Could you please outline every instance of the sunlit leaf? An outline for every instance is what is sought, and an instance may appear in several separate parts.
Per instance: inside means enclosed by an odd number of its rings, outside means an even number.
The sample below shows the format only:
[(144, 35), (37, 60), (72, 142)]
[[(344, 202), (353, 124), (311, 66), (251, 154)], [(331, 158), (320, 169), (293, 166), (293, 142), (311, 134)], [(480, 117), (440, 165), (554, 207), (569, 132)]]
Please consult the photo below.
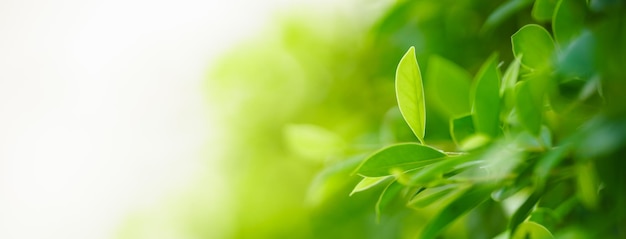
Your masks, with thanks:
[(320, 160), (323, 160), (341, 151), (345, 145), (345, 143), (341, 137), (331, 131), (316, 125), (300, 124), (292, 124), (285, 127), (284, 132), (287, 143), (290, 149), (295, 153), (304, 157)]
[(584, 0), (559, 0), (556, 6), (555, 12), (552, 24), (555, 39), (558, 44), (562, 46), (566, 45), (581, 33), (584, 27), (587, 6)]
[(541, 22), (551, 21), (554, 14), (554, 10), (557, 3), (557, 0), (535, 0), (531, 14), (534, 19)]
[(426, 121), (424, 94), (422, 79), (420, 71), (415, 54), (415, 48), (411, 47), (402, 58), (399, 63), (396, 72), (395, 84), (396, 88), (396, 94), (399, 108), (404, 118), (420, 142), (423, 142), (425, 131), (425, 119)]
[(497, 55), (494, 54), (484, 63), (476, 76), (475, 83), (472, 90), (473, 104), (472, 112), (474, 124), (476, 132), (485, 134), (491, 137), (496, 137), (500, 130), (500, 125), (499, 121), (500, 113), (500, 79), (497, 67)]
[(455, 143), (460, 146), (462, 142), (475, 133), (473, 119), (472, 115), (467, 115), (461, 117), (450, 120), (450, 133)]
[(381, 176), (392, 175), (394, 170), (399, 170), (404, 171), (423, 167), (441, 160), (446, 157), (446, 154), (441, 151), (428, 146), (415, 143), (404, 143), (402, 144), (392, 145), (375, 153), (365, 160), (362, 165), (358, 168), (357, 173), (363, 176), (372, 177), (377, 177)]
[(467, 71), (450, 61), (438, 56), (432, 56), (429, 61), (426, 80), (428, 82), (426, 90), (435, 105), (449, 117), (454, 117), (470, 113), (470, 107), (469, 98), (471, 76)]
[(438, 187), (428, 188), (420, 192), (416, 195), (411, 198), (408, 205), (413, 207), (420, 208), (426, 207), (436, 202), (441, 204), (441, 199), (447, 196), (452, 192), (459, 189), (461, 185), (452, 184), (441, 186)]
[(518, 58), (523, 55), (521, 62), (522, 65), (530, 69), (539, 70), (543, 70), (550, 67), (555, 48), (554, 43), (549, 33), (541, 26), (534, 24), (529, 24), (519, 29), (516, 33), (511, 36), (513, 53), (517, 59)]
[(528, 221), (521, 224), (520, 224), (518, 229), (511, 238), (512, 239), (553, 239), (554, 237), (550, 232), (550, 231), (543, 226), (535, 222)]
[(378, 185), (386, 180), (392, 176), (384, 176), (382, 177), (364, 177), (354, 188), (350, 194), (350, 196), (358, 192), (364, 191)]
[(489, 195), (493, 189), (493, 185), (487, 184), (476, 185), (465, 192), (455, 200), (448, 205), (440, 212), (434, 216), (434, 218), (430, 219), (422, 231), (420, 238), (427, 239), (432, 238), (436, 238), (442, 230), (443, 230), (452, 222), (482, 203), (489, 198)]

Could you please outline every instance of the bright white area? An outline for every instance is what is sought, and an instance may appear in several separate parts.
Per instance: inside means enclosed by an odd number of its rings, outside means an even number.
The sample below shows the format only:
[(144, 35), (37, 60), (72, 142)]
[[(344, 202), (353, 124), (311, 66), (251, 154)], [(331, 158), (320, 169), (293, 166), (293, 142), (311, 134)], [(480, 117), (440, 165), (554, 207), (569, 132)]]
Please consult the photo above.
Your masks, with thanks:
[(199, 178), (208, 176), (212, 184), (205, 187), (219, 195), (224, 186), (220, 173), (206, 166), (206, 158), (218, 158), (220, 130), (203, 90), (207, 68), (215, 58), (239, 40), (255, 34), (269, 21), (269, 13), (293, 1), (279, 1), (231, 0), (227, 1), (185, 0), (116, 0), (102, 1), (80, 0), (1, 0), (0, 5), (0, 238), (5, 239), (105, 239), (112, 238), (129, 213), (136, 209), (159, 203), (159, 199), (180, 191)]

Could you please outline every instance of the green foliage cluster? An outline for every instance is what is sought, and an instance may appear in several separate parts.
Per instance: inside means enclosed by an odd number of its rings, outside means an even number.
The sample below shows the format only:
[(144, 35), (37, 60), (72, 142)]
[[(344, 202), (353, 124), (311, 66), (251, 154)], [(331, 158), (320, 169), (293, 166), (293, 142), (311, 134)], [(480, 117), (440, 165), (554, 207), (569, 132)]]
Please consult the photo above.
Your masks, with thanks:
[(625, 238), (626, 206), (626, 164), (623, 159), (626, 151), (626, 74), (622, 69), (626, 63), (626, 4), (618, 0), (509, 0), (504, 2), (484, 0), (417, 0), (396, 2), (381, 14), (364, 11), (360, 3), (354, 7), (364, 15), (331, 18), (326, 11), (317, 18), (301, 20), (302, 15), (283, 22), (271, 36), (240, 47), (226, 57), (212, 74), (218, 81), (209, 87), (233, 132), (226, 143), (229, 147), (224, 166), (234, 207), (231, 238), (545, 238)]
[[(417, 213), (430, 214), (429, 219), (413, 225), (420, 238), (436, 238), (454, 222), (462, 218), (468, 223), (467, 236), (473, 238), (554, 238), (553, 234), (560, 238), (625, 238), (626, 234), (622, 226), (626, 219), (625, 162), (626, 126), (624, 93), (615, 91), (626, 86), (626, 74), (613, 67), (626, 64), (626, 20), (623, 3), (614, 1), (550, 0), (511, 0), (498, 7), (487, 19), (481, 30), (483, 34), (492, 31), (514, 14), (523, 14), (526, 6), (532, 4), (532, 21), (522, 26), (510, 36), (512, 57), (504, 70), (497, 53), (492, 53), (482, 64), (473, 78), (464, 68), (443, 57), (431, 56), (424, 80), (415, 55), (416, 49), (412, 46), (400, 60), (395, 75), (396, 96), (399, 110), (406, 124), (414, 134), (418, 142), (398, 142), (385, 147), (365, 158), (354, 172), (363, 178), (353, 189), (353, 193), (380, 188), (375, 210), (380, 216), (392, 200), (402, 202)], [(449, 122), (449, 140), (429, 141), (427, 109), (431, 105), (440, 117)]]

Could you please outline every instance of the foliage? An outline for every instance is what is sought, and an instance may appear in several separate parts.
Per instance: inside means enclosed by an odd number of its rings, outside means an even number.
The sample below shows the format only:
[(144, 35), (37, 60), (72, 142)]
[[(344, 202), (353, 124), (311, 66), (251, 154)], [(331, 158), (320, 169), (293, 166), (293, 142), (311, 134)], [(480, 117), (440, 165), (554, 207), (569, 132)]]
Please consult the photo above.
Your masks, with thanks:
[[(575, 236), (585, 238), (624, 238), (626, 234), (622, 227), (626, 214), (623, 155), (626, 142), (626, 106), (613, 101), (622, 99), (622, 95), (606, 87), (624, 88), (626, 75), (608, 67), (621, 64), (626, 48), (624, 6), (622, 2), (562, 0), (555, 2), (537, 0), (529, 13), (522, 7), (513, 7), (531, 2), (511, 0), (496, 9), (486, 22), (488, 28), (497, 28), (495, 19), (505, 15), (531, 13), (536, 22), (524, 25), (511, 35), (512, 59), (503, 75), (499, 72), (501, 63), (495, 53), (486, 59), (470, 84), (463, 68), (441, 57), (430, 57), (426, 82), (432, 84), (425, 92), (418, 64), (414, 57), (415, 48), (411, 47), (398, 64), (396, 79), (398, 105), (404, 119), (421, 143), (429, 144), (428, 126), (423, 105), (436, 107), (450, 123), (450, 135), (455, 147), (448, 147), (452, 143), (432, 141), (433, 145), (441, 145), (441, 150), (416, 143), (397, 143), (370, 154), (355, 171), (369, 187), (362, 188), (360, 183), (355, 191), (375, 189), (374, 184), (387, 184), (386, 189), (382, 191), (376, 211), (384, 214), (384, 200), (400, 196), (409, 208), (433, 213), (430, 219), (414, 225), (421, 238), (436, 238), (455, 221), (464, 218), (468, 223), (489, 225), (494, 213), (480, 208), (487, 203), (491, 210), (513, 209), (509, 212), (497, 213), (496, 220), (508, 221), (508, 225), (496, 226), (491, 232), (473, 236), (472, 231), (481, 228), (467, 228), (469, 237), (528, 238), (546, 238)], [(470, 218), (463, 215), (473, 213)], [(551, 27), (551, 33), (544, 26)]]

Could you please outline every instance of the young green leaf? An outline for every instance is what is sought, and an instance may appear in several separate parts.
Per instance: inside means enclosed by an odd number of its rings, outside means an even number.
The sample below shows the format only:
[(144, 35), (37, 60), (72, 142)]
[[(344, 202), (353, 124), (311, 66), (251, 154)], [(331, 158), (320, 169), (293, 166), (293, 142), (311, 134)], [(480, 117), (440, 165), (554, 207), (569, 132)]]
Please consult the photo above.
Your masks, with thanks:
[(392, 176), (384, 176), (382, 177), (364, 177), (355, 187), (350, 194), (350, 196), (358, 192), (364, 191), (373, 187), (377, 185), (391, 177)]
[(452, 222), (460, 217), (470, 210), (479, 205), (489, 198), (489, 195), (495, 186), (488, 184), (474, 185), (455, 200), (446, 206), (442, 211), (435, 215), (435, 217), (428, 221), (421, 234), (422, 239), (436, 238), (439, 233)]
[(498, 135), (500, 127), (499, 119), (500, 115), (500, 97), (499, 93), (500, 89), (500, 79), (497, 67), (497, 55), (493, 54), (483, 65), (476, 76), (475, 83), (472, 93), (473, 100), (473, 119), (476, 132), (484, 134), (494, 138)]
[(413, 196), (407, 205), (419, 208), (427, 207), (429, 205), (436, 202), (440, 202), (442, 198), (446, 197), (448, 195), (453, 191), (459, 189), (459, 185), (453, 184), (449, 184), (443, 186), (428, 188), (424, 190)]
[(455, 170), (461, 170), (472, 165), (467, 162), (470, 162), (475, 158), (470, 155), (462, 155), (460, 156), (448, 157), (440, 161), (427, 166), (419, 170), (414, 171), (409, 173), (408, 180), (406, 184), (413, 186), (428, 186), (432, 182), (443, 178), (445, 174)]
[(534, 19), (540, 22), (544, 22), (552, 20), (553, 15), (555, 7), (557, 3), (557, 0), (535, 0), (531, 14)]
[(469, 97), (471, 77), (467, 71), (450, 61), (438, 56), (432, 56), (429, 61), (426, 80), (427, 82), (427, 91), (433, 104), (436, 105), (436, 109), (440, 109), (447, 117), (455, 117), (470, 113), (470, 108)]
[(381, 176), (392, 175), (394, 170), (405, 171), (422, 167), (439, 161), (446, 157), (446, 154), (441, 151), (431, 147), (415, 143), (404, 143), (402, 144), (392, 145), (375, 153), (365, 160), (358, 169), (357, 173), (363, 176), (370, 177), (377, 177)]
[(423, 85), (420, 71), (415, 54), (415, 48), (411, 47), (401, 59), (397, 67), (395, 80), (396, 94), (399, 108), (404, 118), (420, 142), (424, 141), (426, 115), (425, 114), (425, 106)]
[(389, 184), (387, 186), (380, 195), (378, 200), (375, 206), (375, 210), (377, 218), (377, 221), (380, 221), (380, 217), (384, 209), (398, 194), (402, 189), (404, 186), (398, 182), (394, 180)]
[(566, 46), (569, 42), (578, 36), (583, 31), (587, 5), (584, 0), (560, 0), (556, 6), (552, 24), (553, 27), (554, 37), (557, 43), (562, 46)]
[(472, 115), (467, 115), (461, 117), (450, 120), (450, 133), (454, 142), (459, 146), (461, 146), (461, 143), (474, 134), (475, 132), (474, 124)]
[(512, 239), (553, 239), (554, 237), (550, 232), (550, 231), (543, 226), (535, 222), (528, 221), (521, 224), (518, 229), (511, 238)]
[(513, 108), (515, 104), (515, 86), (519, 77), (519, 70), (521, 63), (520, 59), (524, 56), (521, 56), (510, 63), (504, 74), (502, 78), (502, 83), (500, 89), (500, 95), (503, 99), (503, 109), (501, 112), (501, 118), (505, 119)]
[(519, 58), (523, 53), (523, 57), (521, 60), (521, 64), (525, 67), (534, 70), (544, 70), (551, 67), (553, 54), (555, 50), (554, 43), (549, 33), (541, 26), (534, 24), (528, 24), (521, 28), (514, 34), (511, 37), (512, 46), (514, 57)]
[(540, 132), (542, 119), (543, 101), (543, 97), (536, 97), (537, 92), (534, 92), (531, 88), (531, 82), (527, 81), (522, 81), (524, 82), (520, 82), (516, 88), (516, 104), (517, 114), (519, 121), (522, 125), (525, 128), (531, 133), (536, 136), (538, 136)]

